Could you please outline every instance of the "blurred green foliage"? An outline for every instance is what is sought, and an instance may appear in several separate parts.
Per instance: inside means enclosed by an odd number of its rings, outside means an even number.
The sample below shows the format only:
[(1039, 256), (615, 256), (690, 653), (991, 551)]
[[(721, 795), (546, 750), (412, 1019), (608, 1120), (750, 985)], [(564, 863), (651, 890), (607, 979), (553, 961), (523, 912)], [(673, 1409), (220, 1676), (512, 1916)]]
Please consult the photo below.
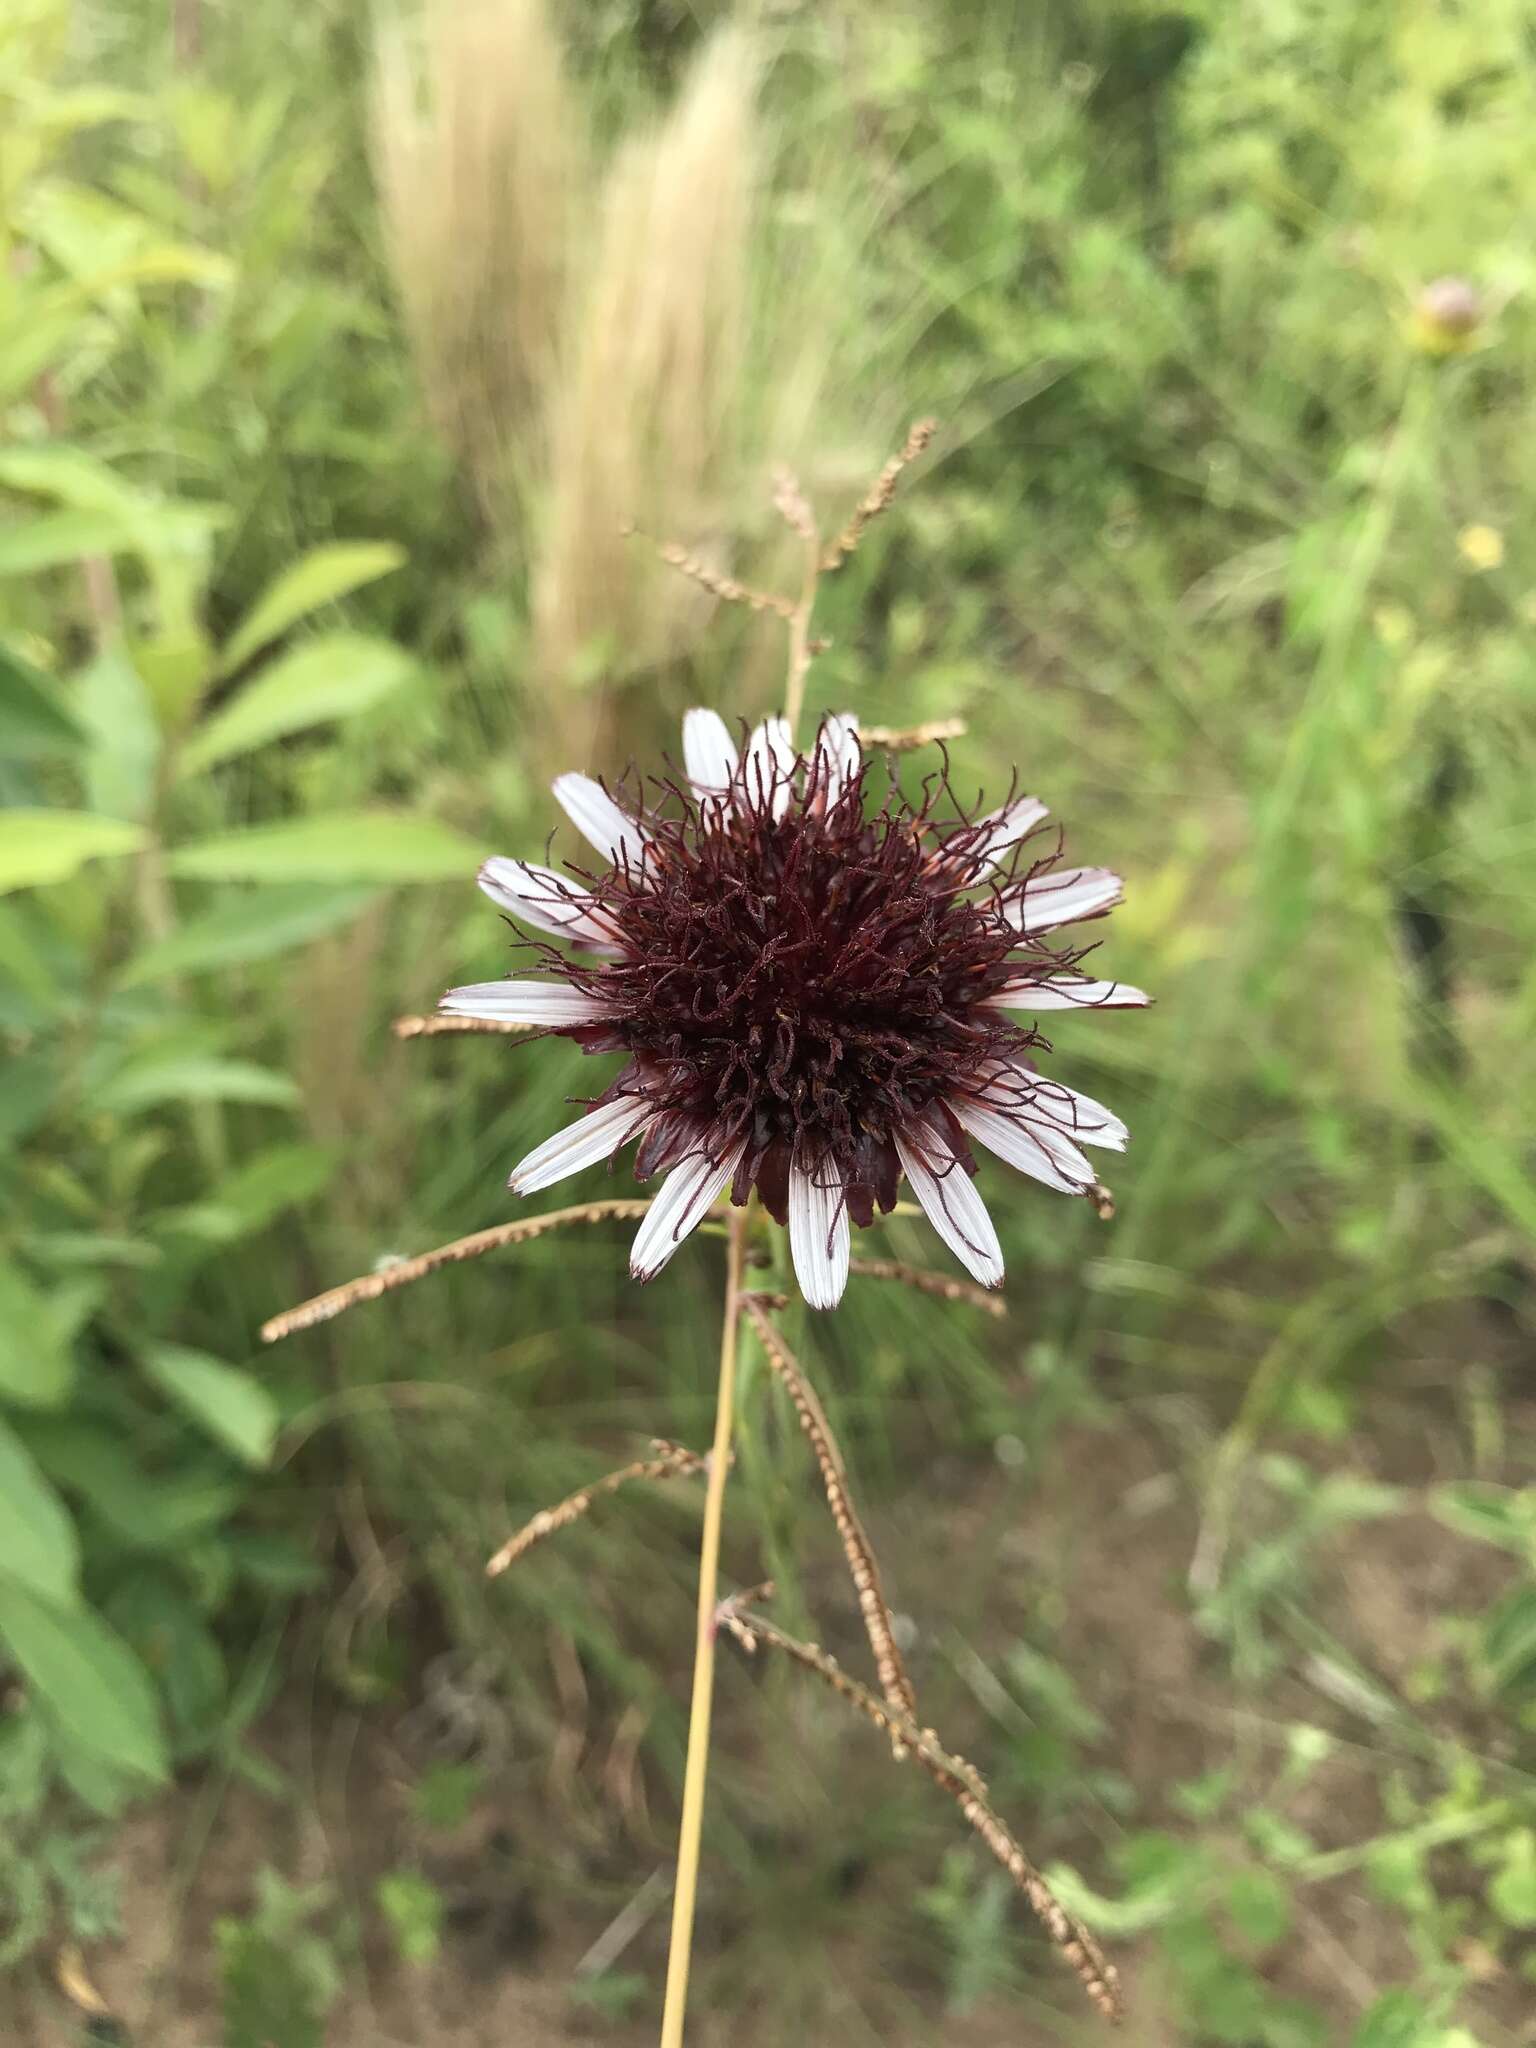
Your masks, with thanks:
[[(1003, 1216), (1016, 1314), (1000, 1333), (868, 1286), (805, 1338), (921, 1637), (923, 1678), (1083, 1914), (1136, 1963), (1137, 1993), (1189, 2043), (1485, 2048), (1522, 2039), (1536, 1967), (1536, 1509), (1529, 1423), (1536, 939), (1532, 44), (1524, 6), (1277, 0), (1263, 9), (849, 5), (770, 13), (764, 251), (820, 235), (867, 315), (828, 373), (824, 500), (886, 455), (870, 423), (939, 412), (940, 455), (827, 596), (815, 700), (896, 725), (961, 714), (960, 787), (1016, 759), (1082, 852), (1129, 875), (1112, 970), (1158, 992), (1157, 1013), (1061, 1031), (1063, 1065), (1133, 1124), (1112, 1230), (1023, 1191)], [(366, 9), (209, 14), (200, 56), (174, 53), (153, 9), (21, 0), (0, 25), (0, 1227), (0, 1957), (112, 1930), (94, 1828), (183, 1769), (292, 1796), (251, 1737), (275, 1700), (433, 1715), (461, 1755), (423, 1767), (425, 1832), (453, 1773), (553, 1750), (576, 1671), (598, 1724), (636, 1716), (663, 1811), (679, 1759), (691, 1506), (682, 1496), (596, 1516), (493, 1595), (479, 1569), (510, 1520), (581, 1483), (654, 1428), (697, 1439), (710, 1406), (714, 1266), (706, 1246), (637, 1298), (606, 1238), (532, 1247), (257, 1358), (262, 1318), (321, 1285), (499, 1218), (507, 1164), (546, 1132), (578, 1064), (556, 1047), (392, 1046), (386, 1020), (498, 965), (504, 938), (467, 883), (485, 851), (538, 851), (553, 820), (535, 775), (549, 711), (521, 677), (529, 598), (424, 423), (382, 259), (366, 156)], [(788, 2041), (846, 2007), (845, 1954), (878, 2039), (1041, 1993), (1041, 1959), (997, 1877), (891, 1772), (847, 1810), (843, 1737), (774, 1678), (731, 1699), (710, 1851), (739, 1899), (703, 1983)], [(318, 2041), (342, 1979), (314, 1897), (266, 1876), (255, 1911), (217, 1933), (229, 2041)], [(843, 1614), (824, 1546), (792, 1427), (749, 1371), (732, 1568), (768, 1563), (807, 1610)], [(614, 1779), (518, 1780), (579, 1847), (526, 1859), (545, 1895), (594, 1934), (616, 1910)], [(598, 106), (649, 105), (704, 32), (693, 9), (594, 7), (572, 33)], [(454, 1938), (434, 1879), (395, 1844), (365, 1906), (399, 1956), (422, 1968)], [(1465, 350), (1429, 353), (1413, 317), (1424, 284), (1449, 273), (1474, 283), (1486, 314)], [(1099, 1604), (1105, 1529), (1130, 1554), (1159, 1529), (1157, 1598)], [(689, 678), (624, 694), (624, 747), (665, 746)], [(1140, 1691), (1105, 1672), (1161, 1670), (1174, 1643), (1159, 1746), (1129, 1736)], [(852, 161), (868, 210), (844, 217), (816, 182), (834, 152)], [(584, 2003), (619, 2014), (638, 2002), (635, 1952)], [(1345, 1592), (1360, 1572), (1399, 1619), (1374, 1636)], [(1128, 1477), (1052, 1490), (1063, 1463)], [(1032, 1531), (1024, 1597), (1010, 1537)]]

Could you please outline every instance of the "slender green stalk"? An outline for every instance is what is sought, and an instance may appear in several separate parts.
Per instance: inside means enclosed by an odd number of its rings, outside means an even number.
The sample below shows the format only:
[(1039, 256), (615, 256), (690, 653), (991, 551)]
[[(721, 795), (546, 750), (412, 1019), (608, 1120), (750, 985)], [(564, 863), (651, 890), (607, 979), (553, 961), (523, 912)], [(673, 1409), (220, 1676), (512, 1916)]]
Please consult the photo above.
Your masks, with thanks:
[(730, 1464), (742, 1270), (748, 1210), (733, 1210), (730, 1218), (715, 1427), (708, 1478), (700, 1556), (696, 1649), (661, 2048), (682, 2048), (692, 1943), (711, 1722), (718, 1604), (718, 1567), (725, 1487)]

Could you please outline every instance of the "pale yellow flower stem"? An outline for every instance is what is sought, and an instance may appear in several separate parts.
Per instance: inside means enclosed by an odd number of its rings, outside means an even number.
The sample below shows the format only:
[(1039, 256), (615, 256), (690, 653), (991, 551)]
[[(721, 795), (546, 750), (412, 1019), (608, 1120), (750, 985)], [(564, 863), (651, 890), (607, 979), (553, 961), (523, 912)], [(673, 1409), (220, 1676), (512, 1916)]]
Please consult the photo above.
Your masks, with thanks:
[(708, 1475), (700, 1556), (696, 1648), (665, 2000), (660, 2048), (682, 2048), (692, 1943), (711, 1722), (718, 1599), (718, 1567), (725, 1490), (731, 1455), (741, 1284), (749, 1209), (732, 1209), (729, 1221), (725, 1300), (721, 1339), (715, 1429)]

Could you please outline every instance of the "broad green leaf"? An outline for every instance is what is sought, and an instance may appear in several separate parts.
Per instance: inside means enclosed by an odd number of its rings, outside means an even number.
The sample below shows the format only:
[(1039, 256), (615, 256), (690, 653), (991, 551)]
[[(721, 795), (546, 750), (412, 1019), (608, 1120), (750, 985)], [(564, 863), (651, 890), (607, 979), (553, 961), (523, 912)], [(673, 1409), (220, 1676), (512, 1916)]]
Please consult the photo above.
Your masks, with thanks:
[(27, 576), (89, 556), (123, 552), (133, 545), (132, 534), (120, 513), (71, 509), (8, 521), (0, 525), (0, 576)]
[(173, 1730), (184, 1742), (201, 1743), (213, 1733), (215, 1720), (228, 1695), (228, 1674), (220, 1648), (184, 1585), (163, 1566), (143, 1565), (114, 1590), (106, 1609), (110, 1621), (156, 1679)]
[(15, 1021), (14, 1028), (26, 1030), (63, 1009), (77, 986), (83, 962), (72, 946), (59, 947), (57, 927), (40, 915), (42, 907), (36, 898), (21, 897), (18, 901), (0, 904), (0, 1020), (11, 1023), (10, 1013), (20, 998), (30, 1015)]
[(14, 1264), (0, 1264), (0, 1400), (35, 1409), (57, 1408), (67, 1396), (73, 1379), (73, 1360), (51, 1303)]
[(221, 1544), (236, 1572), (266, 1592), (288, 1595), (315, 1590), (326, 1582), (325, 1566), (301, 1547), (295, 1536), (269, 1530), (232, 1527), (221, 1534)]
[(168, 862), (174, 874), (215, 879), (405, 882), (472, 877), (482, 855), (479, 845), (431, 818), (376, 811), (306, 817), (217, 836), (179, 848)]
[[(153, 634), (129, 638), (127, 646), (133, 667), (141, 678), (159, 727), (173, 732), (181, 729), (195, 710), (212, 676), (213, 650), (211, 640), (179, 594), (164, 607), (169, 622)], [(161, 590), (168, 591), (167, 565), (162, 563)]]
[(27, 1234), (21, 1241), (26, 1254), (34, 1261), (66, 1270), (104, 1266), (137, 1269), (152, 1268), (162, 1262), (163, 1255), (157, 1247), (138, 1238), (93, 1231), (69, 1232), (52, 1231)]
[(10, 648), (0, 645), (0, 754), (13, 759), (46, 757), (77, 750), (85, 744), (86, 735), (59, 695), (51, 679)]
[(103, 85), (73, 87), (38, 95), (29, 105), (29, 119), (56, 131), (69, 131), (116, 121), (147, 121), (155, 118), (155, 102), (143, 96)]
[(334, 1154), (320, 1147), (297, 1142), (270, 1147), (218, 1182), (205, 1200), (160, 1218), (161, 1228), (213, 1244), (227, 1243), (259, 1231), (285, 1210), (313, 1197), (326, 1185), (337, 1163)]
[(87, 1607), (63, 1608), (37, 1598), (0, 1565), (0, 1636), (30, 1690), (67, 1737), (105, 1764), (159, 1782), (167, 1776), (167, 1758), (154, 1694), (143, 1667), (111, 1629)]
[(19, 808), (0, 811), (0, 893), (66, 880), (90, 859), (121, 855), (135, 850), (144, 843), (145, 829), (130, 822), (89, 813), (39, 808)]
[(135, 821), (145, 819), (151, 811), (163, 741), (155, 710), (143, 678), (123, 647), (105, 647), (82, 669), (75, 682), (75, 706), (91, 737), (85, 768), (85, 796), (91, 812)]
[(52, 1050), (12, 1054), (0, 1064), (0, 1148), (12, 1146), (27, 1136), (50, 1115), (64, 1079), (57, 1054)]
[(64, 1785), (85, 1807), (102, 1818), (115, 1819), (144, 1789), (142, 1778), (117, 1769), (60, 1730), (54, 1729), (50, 1746), (53, 1762)]
[(1494, 1691), (1529, 1690), (1536, 1675), (1536, 1587), (1521, 1582), (1484, 1614), (1480, 1634), (1480, 1654), (1487, 1678)]
[(108, 465), (67, 442), (0, 449), (0, 485), (54, 499), (72, 509), (130, 516), (152, 503)]
[(37, 1595), (59, 1606), (70, 1606), (78, 1597), (79, 1547), (74, 1526), (65, 1507), (15, 1432), (0, 1418), (0, 1569)]
[(226, 283), (234, 272), (229, 260), (194, 244), (164, 241), (158, 224), (91, 187), (60, 178), (33, 181), (16, 210), (20, 224), (72, 278), (79, 292), (98, 297), (134, 284), (161, 281), (186, 281), (216, 285)]
[(258, 1468), (268, 1463), (280, 1421), (277, 1404), (256, 1376), (202, 1353), (178, 1346), (158, 1345), (142, 1354), (144, 1369), (161, 1391), (193, 1420), (244, 1463)]
[(300, 1098), (290, 1077), (246, 1062), (204, 1055), (184, 1054), (163, 1056), (128, 1064), (91, 1093), (91, 1108), (127, 1115), (165, 1101), (223, 1101), (290, 1107)]
[(212, 504), (170, 499), (136, 488), (109, 466), (68, 443), (0, 449), (0, 485), (52, 499), (62, 509), (0, 526), (0, 573), (28, 573), (86, 555), (132, 551), (151, 557), (182, 557), (204, 548), (210, 535), (228, 522), (228, 509)]
[(1536, 1489), (1519, 1490), (1479, 1481), (1452, 1482), (1432, 1489), (1429, 1500), (1430, 1511), (1455, 1532), (1523, 1554), (1536, 1539)]
[(1382, 1993), (1372, 2004), (1349, 2039), (1349, 2048), (1427, 2048), (1433, 2038), (1423, 1997), (1417, 1990), (1397, 1987)]
[(67, 1416), (31, 1419), (27, 1426), (28, 1447), (47, 1476), (75, 1500), (93, 1522), (103, 1523), (122, 1548), (139, 1552), (178, 1551), (227, 1519), (242, 1499), (245, 1482), (211, 1451), (205, 1459), (183, 1455), (174, 1466), (152, 1473), (144, 1470), (122, 1432)]
[(402, 566), (407, 556), (400, 547), (388, 542), (353, 542), (319, 546), (283, 572), (268, 585), (230, 637), (221, 655), (221, 669), (227, 673), (233, 671), (309, 613)]
[(1503, 1843), (1504, 1866), (1488, 1885), (1488, 1901), (1500, 1919), (1510, 1926), (1522, 1930), (1536, 1928), (1536, 1832), (1529, 1827), (1512, 1830)]
[(409, 656), (389, 642), (340, 632), (308, 641), (271, 663), (222, 707), (188, 740), (179, 757), (180, 773), (195, 773), (279, 737), (365, 710), (402, 684), (414, 669)]
[(1222, 1904), (1233, 1925), (1246, 1940), (1258, 1949), (1269, 1949), (1285, 1937), (1292, 1922), (1291, 1893), (1283, 1881), (1273, 1873), (1258, 1865), (1230, 1872), (1223, 1885)]
[(180, 929), (131, 958), (122, 971), (119, 986), (129, 988), (178, 975), (200, 973), (275, 956), (355, 918), (378, 894), (372, 888), (343, 887), (320, 891), (303, 886), (243, 892), (184, 924)]

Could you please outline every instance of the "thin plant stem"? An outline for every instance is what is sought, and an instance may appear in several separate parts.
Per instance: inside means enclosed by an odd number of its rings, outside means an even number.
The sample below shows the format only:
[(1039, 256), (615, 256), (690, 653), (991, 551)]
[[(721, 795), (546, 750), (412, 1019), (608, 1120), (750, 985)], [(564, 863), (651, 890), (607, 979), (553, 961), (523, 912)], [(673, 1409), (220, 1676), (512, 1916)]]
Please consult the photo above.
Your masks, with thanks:
[(717, 1628), (718, 1570), (724, 1498), (731, 1457), (741, 1288), (748, 1210), (733, 1210), (730, 1220), (714, 1438), (709, 1466), (700, 1555), (696, 1648), (665, 1999), (660, 2048), (682, 2048), (693, 1933), (711, 1721)]
[(810, 625), (816, 597), (819, 574), (818, 543), (814, 530), (805, 538), (806, 570), (800, 597), (789, 620), (789, 643), (784, 716), (793, 745), (796, 741), (803, 702), (806, 678), (812, 656)]

